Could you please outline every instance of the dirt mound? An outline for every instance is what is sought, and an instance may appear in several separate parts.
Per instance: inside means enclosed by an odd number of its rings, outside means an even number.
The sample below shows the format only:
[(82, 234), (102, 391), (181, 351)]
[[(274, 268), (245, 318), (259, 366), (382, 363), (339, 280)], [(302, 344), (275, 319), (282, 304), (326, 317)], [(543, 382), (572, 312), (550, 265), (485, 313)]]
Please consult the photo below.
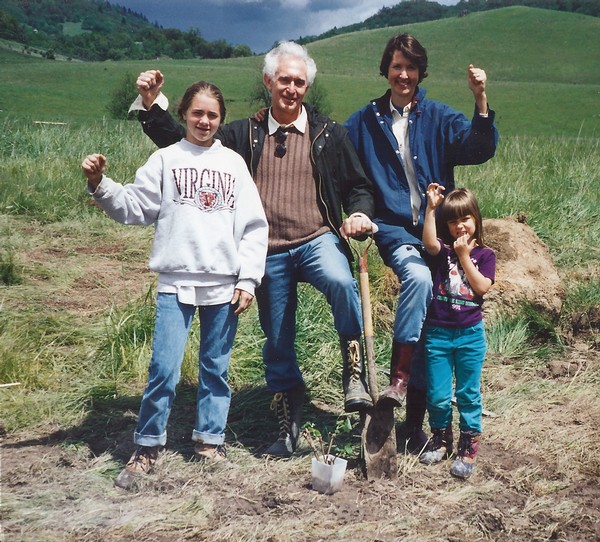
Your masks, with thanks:
[(513, 314), (525, 301), (556, 322), (560, 314), (565, 295), (565, 290), (546, 246), (526, 223), (510, 218), (484, 220), (485, 243), (497, 252), (496, 283), (486, 296), (484, 311), (486, 317), (496, 314), (500, 310)]

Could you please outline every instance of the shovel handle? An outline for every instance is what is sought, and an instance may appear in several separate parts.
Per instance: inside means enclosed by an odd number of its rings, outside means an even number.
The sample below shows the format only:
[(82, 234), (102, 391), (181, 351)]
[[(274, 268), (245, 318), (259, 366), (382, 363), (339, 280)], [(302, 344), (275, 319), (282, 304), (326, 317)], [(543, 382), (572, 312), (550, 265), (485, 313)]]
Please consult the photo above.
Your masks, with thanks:
[(368, 270), (366, 271), (359, 271), (359, 281), (364, 331), (365, 338), (369, 337), (373, 339), (374, 335), (372, 316), (372, 310), (370, 292)]
[(374, 333), (372, 315), (367, 257), (369, 248), (373, 242), (372, 235), (361, 254), (354, 245), (352, 248), (356, 255), (358, 260), (358, 269), (360, 293), (361, 305), (362, 312), (365, 344), (365, 350), (367, 363), (368, 383), (373, 401), (376, 402), (379, 394), (377, 382), (374, 349)]

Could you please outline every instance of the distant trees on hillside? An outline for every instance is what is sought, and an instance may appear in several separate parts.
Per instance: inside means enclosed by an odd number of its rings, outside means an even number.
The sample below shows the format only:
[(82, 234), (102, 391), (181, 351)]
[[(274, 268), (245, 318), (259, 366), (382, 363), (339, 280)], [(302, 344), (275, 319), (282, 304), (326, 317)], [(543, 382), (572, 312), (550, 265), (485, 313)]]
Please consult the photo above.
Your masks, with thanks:
[(440, 19), (448, 17), (463, 16), (469, 13), (518, 5), (538, 8), (577, 13), (591, 16), (600, 17), (600, 0), (460, 0), (455, 6), (445, 6), (429, 0), (405, 0), (392, 7), (384, 7), (375, 15), (360, 23), (338, 28), (337, 27), (317, 36), (306, 36), (299, 39), (299, 43), (307, 43), (345, 33), (369, 29), (382, 28)]
[[(250, 48), (245, 45), (233, 46), (224, 40), (208, 41), (204, 39), (198, 29), (191, 29), (186, 32), (175, 29), (164, 29), (157, 24), (152, 24), (143, 16), (123, 7), (99, 0), (73, 0), (57, 2), (53, 0), (22, 1), (16, 0), (2, 0), (0, 7), (0, 38), (16, 41), (28, 47), (39, 49), (52, 50), (67, 57), (85, 60), (97, 60), (151, 59), (163, 56), (180, 59), (191, 58), (226, 58), (252, 55)], [(71, 30), (65, 34), (65, 24), (70, 22)]]
[(22, 42), (24, 35), (21, 26), (16, 18), (9, 14), (4, 12), (0, 11), (0, 38), (16, 41)]

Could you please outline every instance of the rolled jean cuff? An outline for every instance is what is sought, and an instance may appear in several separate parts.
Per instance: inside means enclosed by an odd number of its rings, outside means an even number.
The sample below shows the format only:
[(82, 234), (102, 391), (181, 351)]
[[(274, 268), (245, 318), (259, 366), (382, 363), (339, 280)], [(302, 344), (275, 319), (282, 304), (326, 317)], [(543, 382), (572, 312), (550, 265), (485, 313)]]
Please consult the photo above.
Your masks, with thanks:
[(167, 439), (167, 434), (166, 432), (161, 435), (157, 436), (153, 435), (144, 435), (134, 432), (134, 443), (138, 446), (152, 447), (159, 446), (165, 446)]
[(193, 429), (192, 437), (192, 441), (199, 442), (210, 445), (222, 445), (225, 440), (225, 434), (212, 434), (204, 432), (199, 432)]

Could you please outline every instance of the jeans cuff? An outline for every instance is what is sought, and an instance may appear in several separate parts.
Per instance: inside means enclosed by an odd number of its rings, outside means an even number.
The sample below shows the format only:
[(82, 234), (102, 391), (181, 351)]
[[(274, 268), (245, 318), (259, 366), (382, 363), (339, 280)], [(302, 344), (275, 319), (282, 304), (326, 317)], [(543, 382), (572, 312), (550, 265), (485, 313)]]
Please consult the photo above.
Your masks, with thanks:
[(153, 435), (144, 435), (134, 432), (134, 443), (138, 446), (154, 447), (157, 446), (165, 446), (167, 438), (166, 432), (161, 435), (157, 436)]
[(192, 441), (212, 445), (219, 445), (223, 444), (225, 440), (225, 436), (223, 433), (219, 434), (213, 434), (205, 432), (200, 432), (193, 429), (192, 437)]

